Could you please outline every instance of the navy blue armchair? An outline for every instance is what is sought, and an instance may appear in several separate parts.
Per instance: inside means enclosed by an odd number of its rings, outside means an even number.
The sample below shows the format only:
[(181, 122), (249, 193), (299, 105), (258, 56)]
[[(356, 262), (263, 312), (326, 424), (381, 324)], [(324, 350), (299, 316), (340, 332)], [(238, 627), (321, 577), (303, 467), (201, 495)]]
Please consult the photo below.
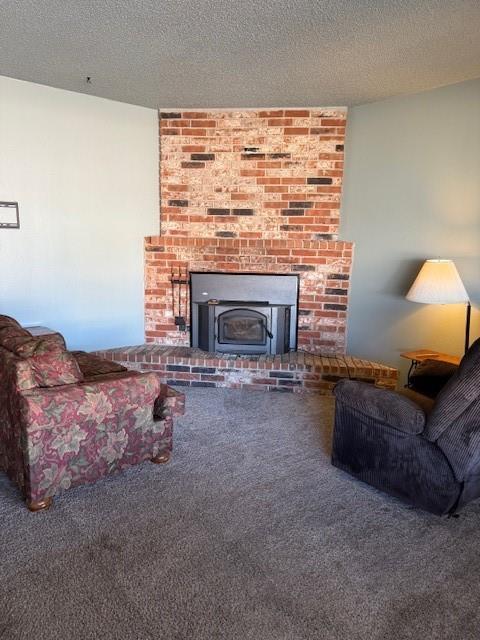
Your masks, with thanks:
[(335, 421), (332, 455), (332, 464), (359, 479), (406, 502), (438, 515), (452, 513), (480, 495), (480, 338), (471, 347), (462, 360), (456, 372), (434, 400), (420, 403), (400, 393), (381, 389), (354, 380), (341, 380), (333, 390), (336, 398)]

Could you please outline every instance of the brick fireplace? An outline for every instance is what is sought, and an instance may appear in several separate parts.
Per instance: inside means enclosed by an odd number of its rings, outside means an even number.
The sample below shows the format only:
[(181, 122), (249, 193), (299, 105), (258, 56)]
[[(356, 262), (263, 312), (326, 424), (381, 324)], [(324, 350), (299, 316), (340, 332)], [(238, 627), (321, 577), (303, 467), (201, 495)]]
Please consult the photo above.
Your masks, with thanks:
[[(297, 348), (314, 353), (344, 353), (349, 283), (353, 248), (352, 243), (338, 240), (338, 235), (346, 112), (343, 108), (292, 109), (225, 111), (180, 111), (160, 113), (160, 234), (145, 240), (145, 312), (146, 342), (177, 346), (190, 346), (190, 289), (183, 282), (194, 272), (279, 275), (292, 274), (299, 276)], [(185, 325), (178, 324), (178, 316), (185, 317)]]
[[(168, 384), (196, 387), (225, 387), (283, 392), (306, 391), (328, 394), (339, 378), (354, 378), (387, 388), (395, 388), (398, 372), (391, 367), (344, 355), (349, 286), (353, 245), (338, 238), (346, 111), (342, 108), (314, 108), (310, 109), (179, 111), (160, 113), (160, 189), (161, 199), (160, 234), (145, 239), (145, 323), (147, 344), (103, 351), (99, 354), (135, 369), (155, 372)], [(194, 322), (192, 346), (191, 319), (203, 313), (203, 322), (216, 321), (228, 308), (243, 309), (247, 307), (262, 314), (264, 321), (251, 313), (246, 323), (239, 313), (225, 330), (230, 336), (252, 326), (255, 330), (249, 341), (265, 340), (266, 328), (272, 333), (273, 310), (269, 327), (266, 320), (274, 306), (295, 320), (288, 347), (277, 340), (274, 349), (259, 355), (255, 343), (250, 353), (212, 352), (207, 333)], [(213, 290), (208, 275), (235, 276), (236, 285)], [(257, 289), (248, 276), (276, 276), (266, 289)], [(290, 280), (297, 282), (294, 298), (285, 298)], [(210, 297), (224, 297), (213, 310), (207, 303)], [(187, 284), (200, 276), (199, 289)], [(245, 287), (237, 286), (247, 276)], [(288, 351), (294, 343), (298, 351)]]

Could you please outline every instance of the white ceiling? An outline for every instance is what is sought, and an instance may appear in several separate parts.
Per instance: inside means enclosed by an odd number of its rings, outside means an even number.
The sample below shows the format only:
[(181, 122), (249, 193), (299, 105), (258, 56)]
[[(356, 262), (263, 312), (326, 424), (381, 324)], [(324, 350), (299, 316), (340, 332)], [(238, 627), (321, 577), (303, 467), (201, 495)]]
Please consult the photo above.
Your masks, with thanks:
[[(0, 0), (0, 74), (30, 81), (150, 107), (224, 107), (350, 105), (368, 102), (394, 95), (419, 91), (480, 76), (480, 0), (75, 0)], [(92, 84), (86, 84), (86, 76), (92, 76)]]

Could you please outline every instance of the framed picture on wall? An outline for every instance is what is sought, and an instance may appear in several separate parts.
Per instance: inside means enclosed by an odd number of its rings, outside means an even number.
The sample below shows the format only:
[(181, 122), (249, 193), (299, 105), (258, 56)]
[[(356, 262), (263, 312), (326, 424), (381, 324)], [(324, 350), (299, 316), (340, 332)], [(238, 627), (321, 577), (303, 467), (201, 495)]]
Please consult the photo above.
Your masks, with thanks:
[(0, 201), (0, 228), (20, 228), (19, 215), (19, 211), (18, 202), (12, 202)]

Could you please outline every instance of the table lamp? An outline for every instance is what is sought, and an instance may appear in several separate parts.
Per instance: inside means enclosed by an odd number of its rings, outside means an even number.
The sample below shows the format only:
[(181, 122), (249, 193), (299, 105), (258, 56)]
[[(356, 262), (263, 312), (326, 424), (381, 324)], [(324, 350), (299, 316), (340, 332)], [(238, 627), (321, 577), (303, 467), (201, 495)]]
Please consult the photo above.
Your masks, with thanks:
[(467, 292), (459, 275), (455, 265), (452, 260), (446, 259), (430, 259), (425, 261), (406, 296), (407, 299), (414, 302), (432, 304), (443, 304), (466, 303), (465, 353), (469, 347), (469, 342), (471, 306)]

